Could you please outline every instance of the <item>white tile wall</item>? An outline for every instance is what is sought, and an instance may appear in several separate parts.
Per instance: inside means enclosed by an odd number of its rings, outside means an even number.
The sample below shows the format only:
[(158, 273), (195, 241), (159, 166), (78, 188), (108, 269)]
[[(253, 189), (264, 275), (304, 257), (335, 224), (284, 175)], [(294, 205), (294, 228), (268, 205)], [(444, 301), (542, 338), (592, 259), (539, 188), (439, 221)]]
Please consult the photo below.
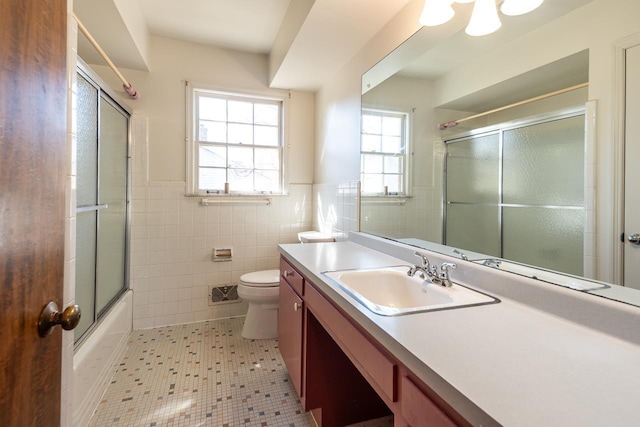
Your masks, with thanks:
[(336, 184), (313, 184), (313, 208), (315, 212), (313, 228), (324, 233), (333, 235), (339, 241), (346, 240), (350, 231), (358, 231), (358, 181), (352, 181)]
[[(140, 329), (242, 315), (246, 313), (247, 303), (208, 306), (208, 285), (221, 285), (238, 282), (242, 274), (253, 271), (279, 268), (278, 243), (297, 243), (297, 233), (311, 229), (311, 184), (290, 184), (288, 196), (272, 197), (272, 204), (217, 204), (201, 207), (199, 197), (185, 197), (185, 182), (153, 182), (148, 180), (148, 143), (147, 121), (145, 117), (133, 116), (132, 121), (133, 148), (132, 153), (132, 218), (130, 260), (130, 287), (134, 291), (133, 328)], [(213, 248), (233, 248), (233, 260), (229, 262), (211, 262)]]
[(416, 238), (429, 241), (440, 242), (442, 238), (442, 218), (443, 212), (441, 191), (426, 187), (416, 187), (412, 189), (411, 197), (404, 198), (405, 204), (401, 205), (394, 199), (371, 199), (372, 203), (363, 203), (361, 210), (361, 231), (368, 232), (379, 235), (400, 238)]

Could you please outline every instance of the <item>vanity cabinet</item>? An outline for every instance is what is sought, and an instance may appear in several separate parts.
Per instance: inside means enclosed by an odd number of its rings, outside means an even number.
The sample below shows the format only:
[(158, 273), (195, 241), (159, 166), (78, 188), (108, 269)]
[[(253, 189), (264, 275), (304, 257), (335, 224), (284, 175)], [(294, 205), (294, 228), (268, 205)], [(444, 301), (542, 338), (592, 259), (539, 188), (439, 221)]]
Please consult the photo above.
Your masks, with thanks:
[(304, 322), (302, 297), (304, 290), (304, 279), (294, 268), (283, 259), (281, 259), (280, 270), (280, 281), (278, 323), (279, 349), (289, 373), (296, 392), (302, 397), (303, 392), (302, 385), (303, 335), (303, 326)]
[(302, 276), (282, 257), (281, 262), (279, 331), (279, 347), (295, 387), (306, 410), (312, 410), (319, 426), (345, 425), (394, 413), (394, 427), (449, 427), (470, 424), (456, 413), (426, 385), (417, 380), (414, 375), (379, 343), (338, 307), (310, 281)]

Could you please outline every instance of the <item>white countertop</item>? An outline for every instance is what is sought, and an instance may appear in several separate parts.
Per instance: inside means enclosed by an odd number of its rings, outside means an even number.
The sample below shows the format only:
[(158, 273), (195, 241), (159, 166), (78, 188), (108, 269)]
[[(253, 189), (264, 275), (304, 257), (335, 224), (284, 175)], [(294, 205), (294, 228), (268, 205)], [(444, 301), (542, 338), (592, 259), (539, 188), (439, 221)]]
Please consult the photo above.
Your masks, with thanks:
[[(621, 426), (640, 425), (640, 409), (636, 408), (637, 397), (640, 392), (640, 345), (582, 325), (557, 315), (492, 292), (488, 292), (502, 301), (498, 304), (422, 313), (393, 317), (375, 315), (321, 275), (324, 271), (408, 264), (402, 260), (351, 242), (333, 243), (280, 245), (280, 250), (297, 268), (403, 363), (474, 425), (537, 426)], [(498, 274), (491, 280), (504, 281), (503, 286), (518, 286), (518, 280)], [(593, 296), (588, 296), (602, 306), (605, 315), (612, 302)], [(576, 291), (560, 289), (564, 298), (574, 295), (579, 300), (584, 294)], [(468, 267), (460, 262), (456, 271)], [(488, 268), (480, 274), (492, 274)]]

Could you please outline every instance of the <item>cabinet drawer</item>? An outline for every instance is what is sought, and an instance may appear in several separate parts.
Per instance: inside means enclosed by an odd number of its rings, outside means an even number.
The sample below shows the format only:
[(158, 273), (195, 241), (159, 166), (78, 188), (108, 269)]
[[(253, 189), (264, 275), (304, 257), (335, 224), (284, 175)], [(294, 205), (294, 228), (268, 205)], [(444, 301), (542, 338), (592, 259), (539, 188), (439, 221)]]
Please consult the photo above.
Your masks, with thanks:
[(401, 410), (402, 418), (412, 427), (455, 427), (456, 425), (441, 409), (434, 404), (432, 400), (428, 397), (407, 377), (403, 376), (401, 384), (402, 389), (401, 396)]
[(397, 369), (395, 363), (391, 361), (365, 336), (312, 286), (307, 286), (305, 298), (308, 308), (316, 317), (327, 331), (362, 374), (377, 390), (381, 397), (389, 403), (396, 401), (395, 382)]
[(280, 265), (280, 275), (300, 296), (304, 296), (304, 280), (301, 274), (296, 271), (284, 258), (281, 258)]

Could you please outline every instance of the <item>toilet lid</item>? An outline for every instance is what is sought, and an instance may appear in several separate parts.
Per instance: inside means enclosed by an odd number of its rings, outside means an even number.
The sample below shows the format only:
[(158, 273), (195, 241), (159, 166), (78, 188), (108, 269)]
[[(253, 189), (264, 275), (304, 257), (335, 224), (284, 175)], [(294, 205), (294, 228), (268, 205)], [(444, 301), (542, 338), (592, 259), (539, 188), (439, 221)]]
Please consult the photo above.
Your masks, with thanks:
[(263, 287), (276, 286), (279, 284), (279, 280), (280, 270), (264, 270), (255, 272), (247, 273), (240, 277), (240, 281), (244, 284), (250, 286)]

